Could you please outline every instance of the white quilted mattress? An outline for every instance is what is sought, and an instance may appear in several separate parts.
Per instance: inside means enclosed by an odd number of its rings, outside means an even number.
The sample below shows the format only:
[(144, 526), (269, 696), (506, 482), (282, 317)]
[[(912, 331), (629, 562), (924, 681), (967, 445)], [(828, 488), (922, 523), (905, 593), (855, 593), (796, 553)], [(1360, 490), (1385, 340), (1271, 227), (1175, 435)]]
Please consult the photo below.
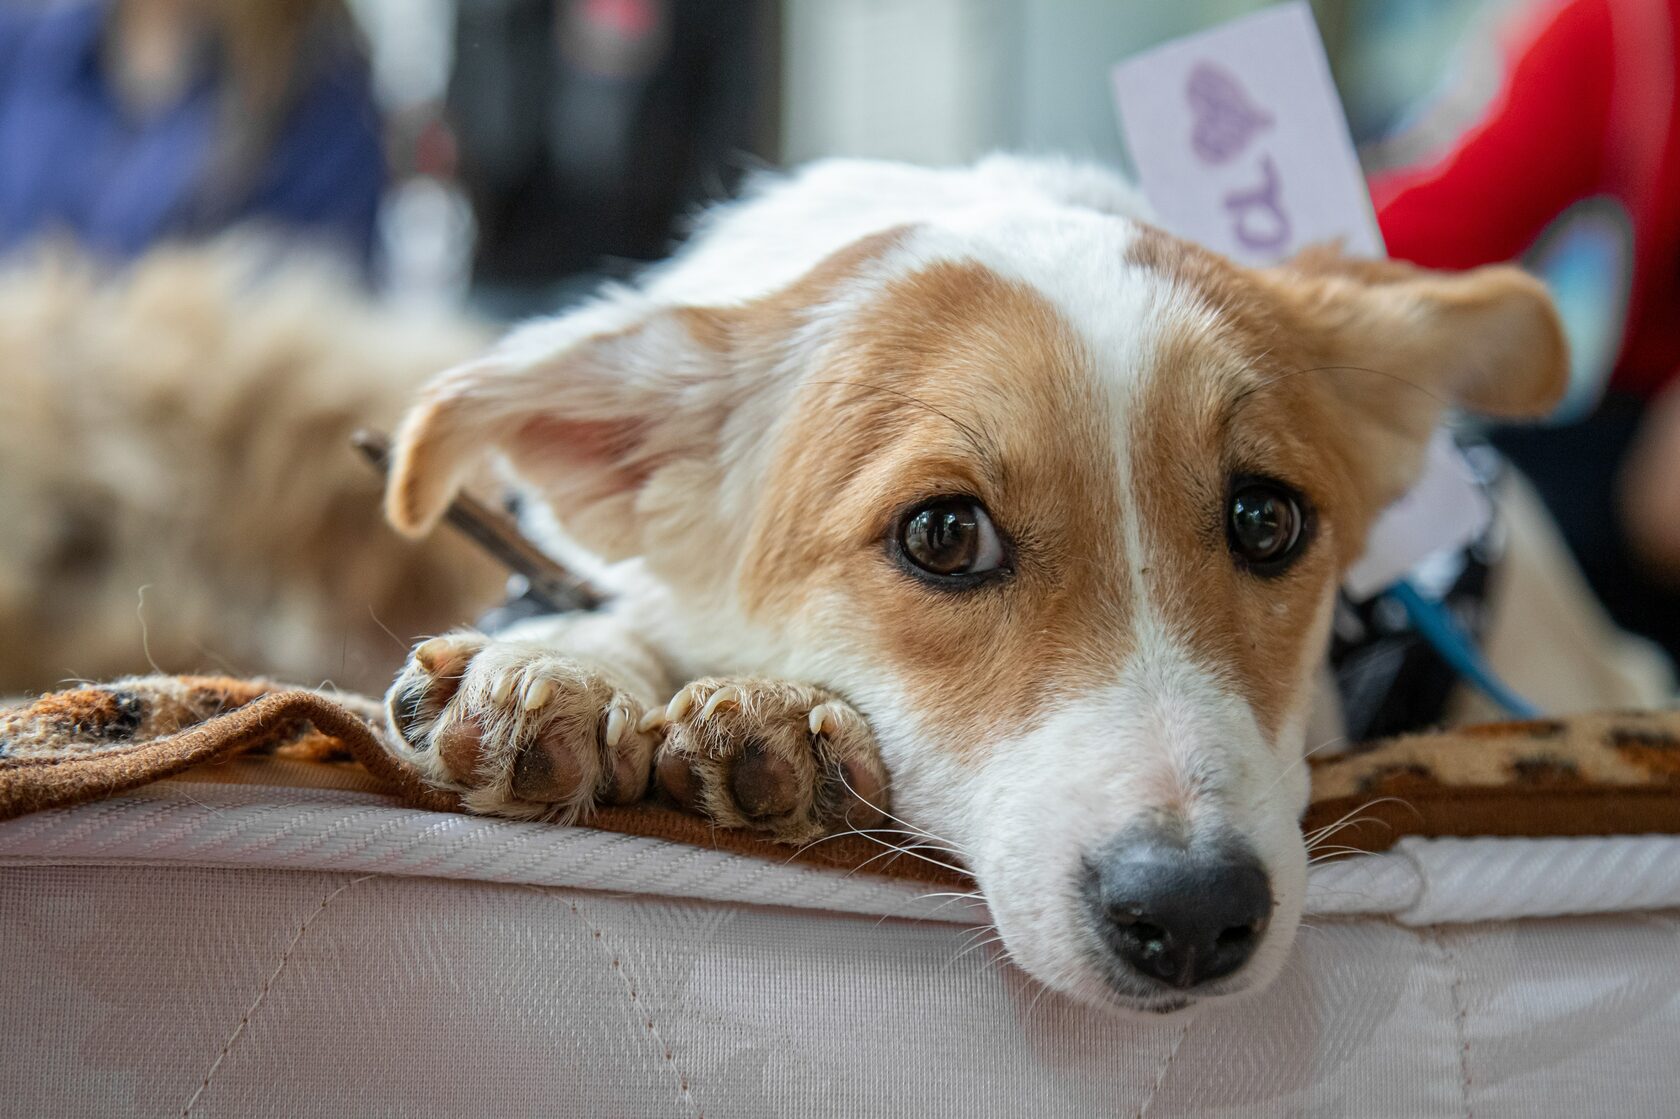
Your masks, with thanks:
[(917, 886), (580, 829), (417, 812), (359, 791), (175, 781), (107, 802), (0, 823), (0, 1115), (52, 1115), (1203, 1116), (1677, 1116), (1680, 1107), (1680, 838), (1403, 841), (1395, 851), (1315, 868), (1300, 949), (1276, 986), (1256, 999), (1157, 1022), (1120, 1022), (1041, 992), (974, 936), (984, 914)]

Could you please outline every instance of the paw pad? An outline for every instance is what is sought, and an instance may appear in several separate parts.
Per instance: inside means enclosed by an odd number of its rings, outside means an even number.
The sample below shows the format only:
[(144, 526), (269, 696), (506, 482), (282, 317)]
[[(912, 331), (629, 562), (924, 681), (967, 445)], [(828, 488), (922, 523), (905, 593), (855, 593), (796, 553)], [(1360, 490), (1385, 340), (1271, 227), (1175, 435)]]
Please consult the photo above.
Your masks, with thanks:
[(882, 820), (888, 783), (873, 737), (861, 716), (846, 703), (819, 689), (772, 680), (698, 680), (678, 692), (657, 716), (645, 717), (644, 726), (664, 733), (655, 773), (660, 787), (672, 801), (723, 826), (747, 827), (786, 842), (802, 842), (832, 831), (877, 825)]

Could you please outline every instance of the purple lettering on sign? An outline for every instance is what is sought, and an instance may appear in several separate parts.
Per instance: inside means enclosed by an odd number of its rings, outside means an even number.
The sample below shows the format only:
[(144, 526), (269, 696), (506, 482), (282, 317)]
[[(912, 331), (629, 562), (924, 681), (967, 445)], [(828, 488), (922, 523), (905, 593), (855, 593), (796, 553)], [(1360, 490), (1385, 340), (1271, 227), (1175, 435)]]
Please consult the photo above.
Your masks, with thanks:
[(1271, 157), (1267, 155), (1259, 160), (1263, 181), (1257, 186), (1227, 193), (1222, 202), (1232, 216), (1234, 234), (1239, 243), (1250, 250), (1267, 251), (1281, 249), (1290, 242), (1291, 224), (1280, 197), (1281, 181)]
[(1237, 79), (1227, 69), (1203, 60), (1189, 71), (1185, 92), (1192, 114), (1192, 147), (1199, 159), (1210, 165), (1222, 164), (1240, 154), (1255, 134), (1273, 124), (1272, 117), (1252, 103)]

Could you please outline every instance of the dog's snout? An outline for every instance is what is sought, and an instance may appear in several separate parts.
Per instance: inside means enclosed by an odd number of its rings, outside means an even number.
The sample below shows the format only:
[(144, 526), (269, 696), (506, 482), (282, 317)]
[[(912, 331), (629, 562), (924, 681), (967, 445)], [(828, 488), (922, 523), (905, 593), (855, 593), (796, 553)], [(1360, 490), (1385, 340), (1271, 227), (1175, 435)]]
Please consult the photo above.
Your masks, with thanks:
[(1117, 840), (1085, 860), (1084, 890), (1094, 923), (1106, 947), (1131, 971), (1183, 990), (1232, 974), (1248, 961), (1261, 940), (1274, 903), (1268, 877), (1258, 859), (1243, 847), (1228, 845), (1204, 850), (1153, 838)]

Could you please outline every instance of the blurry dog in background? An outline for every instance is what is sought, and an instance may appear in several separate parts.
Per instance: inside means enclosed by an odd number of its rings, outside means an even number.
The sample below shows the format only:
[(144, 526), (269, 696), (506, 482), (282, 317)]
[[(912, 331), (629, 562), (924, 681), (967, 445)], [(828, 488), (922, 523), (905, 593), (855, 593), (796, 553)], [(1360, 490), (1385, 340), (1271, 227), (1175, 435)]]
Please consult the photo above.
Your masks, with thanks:
[(400, 539), (380, 522), (378, 480), (348, 447), (357, 426), (391, 424), (425, 374), (482, 348), (484, 335), (463, 320), (425, 321), (376, 305), (325, 261), (281, 259), (256, 240), (234, 236), (202, 248), (160, 248), (116, 275), (70, 252), (42, 250), (0, 267), (0, 695), (49, 689), (70, 678), (98, 679), (143, 671), (224, 671), (378, 691), (413, 638), (474, 615), (500, 594), (503, 572), (450, 533), (419, 544)]

